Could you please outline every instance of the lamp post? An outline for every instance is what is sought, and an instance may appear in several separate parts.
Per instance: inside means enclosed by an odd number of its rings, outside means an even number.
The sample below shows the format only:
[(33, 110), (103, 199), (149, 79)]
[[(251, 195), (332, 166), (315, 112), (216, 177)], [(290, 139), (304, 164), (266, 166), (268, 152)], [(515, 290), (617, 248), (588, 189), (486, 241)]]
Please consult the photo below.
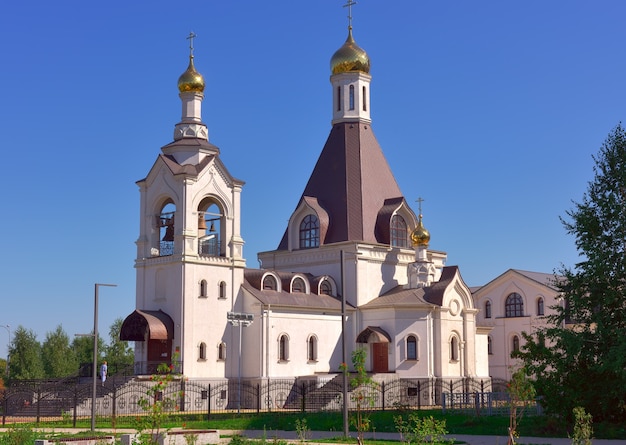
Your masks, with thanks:
[(227, 317), (228, 322), (233, 326), (238, 326), (239, 328), (238, 369), (238, 413), (240, 413), (241, 403), (241, 365), (242, 359), (241, 355), (242, 349), (242, 328), (247, 327), (252, 323), (254, 318), (253, 314), (246, 313), (242, 313), (228, 312)]
[(93, 346), (93, 367), (92, 371), (93, 377), (92, 400), (91, 413), (91, 431), (95, 431), (95, 423), (96, 415), (95, 411), (97, 391), (97, 362), (98, 354), (97, 356), (98, 336), (98, 291), (100, 286), (112, 287), (116, 287), (116, 284), (104, 284), (96, 283), (94, 293), (94, 320), (93, 337), (94, 341)]
[(7, 329), (8, 333), (8, 337), (6, 367), (6, 374), (8, 378), (10, 375), (10, 352), (11, 338), (11, 334), (10, 325), (6, 324), (8, 325), (0, 325), (0, 327)]

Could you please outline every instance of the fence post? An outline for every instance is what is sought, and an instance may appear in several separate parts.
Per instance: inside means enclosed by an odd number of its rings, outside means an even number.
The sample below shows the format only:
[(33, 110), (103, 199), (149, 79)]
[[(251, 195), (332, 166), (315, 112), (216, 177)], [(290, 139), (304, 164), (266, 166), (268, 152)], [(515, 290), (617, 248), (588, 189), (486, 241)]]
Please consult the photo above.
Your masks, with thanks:
[(385, 411), (385, 381), (383, 381), (381, 385), (382, 391), (382, 411)]
[(78, 386), (74, 386), (73, 399), (73, 414), (72, 425), (75, 429), (76, 426), (77, 420), (77, 415), (78, 395)]
[(306, 388), (304, 380), (301, 385), (302, 398), (301, 401), (301, 411), (304, 412), (306, 411)]
[(179, 401), (180, 411), (185, 411), (185, 402), (186, 396), (185, 389), (186, 391), (185, 383), (185, 379), (181, 377), (180, 390), (180, 399)]
[(42, 387), (38, 386), (37, 391), (36, 414), (36, 424), (39, 425), (40, 421), (40, 412), (41, 392), (41, 388)]
[(421, 381), (418, 380), (417, 384), (418, 402), (418, 410), (422, 409), (421, 408), (421, 397), (422, 399), (421, 392)]
[(207, 420), (210, 420), (211, 416), (211, 385), (210, 383), (208, 387), (207, 400)]
[(261, 406), (262, 401), (260, 400), (262, 399), (261, 394), (261, 388), (260, 383), (257, 383), (257, 414), (261, 413), (260, 412)]
[(111, 419), (112, 427), (115, 428), (116, 426), (116, 408), (117, 402), (116, 404), (118, 386), (114, 386), (113, 388), (112, 399), (112, 410)]
[(6, 392), (5, 392), (3, 396), (3, 408), (2, 423), (3, 427), (6, 423), (6, 417), (8, 409), (8, 398)]

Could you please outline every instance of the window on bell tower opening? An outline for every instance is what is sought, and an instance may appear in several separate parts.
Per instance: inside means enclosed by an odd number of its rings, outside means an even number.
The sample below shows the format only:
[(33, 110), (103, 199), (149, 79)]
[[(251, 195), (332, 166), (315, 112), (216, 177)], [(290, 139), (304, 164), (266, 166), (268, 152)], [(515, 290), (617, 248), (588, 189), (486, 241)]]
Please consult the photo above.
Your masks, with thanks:
[(366, 88), (364, 85), (362, 88), (362, 97), (363, 107), (363, 111), (367, 111), (367, 107), (366, 92)]
[(319, 221), (315, 215), (306, 215), (300, 224), (299, 235), (299, 247), (302, 249), (319, 247), (320, 240), (319, 235)]
[(350, 110), (354, 110), (355, 108), (355, 90), (354, 85), (350, 85), (349, 90), (349, 108)]
[(176, 208), (172, 201), (168, 200), (162, 208), (160, 213), (157, 217), (157, 225), (159, 236), (158, 248), (156, 252), (153, 251), (153, 255), (158, 256), (168, 256), (174, 254), (175, 223), (175, 214)]
[(219, 206), (209, 198), (205, 198), (201, 203), (198, 209), (198, 224), (197, 228), (198, 238), (198, 254), (202, 256), (225, 256), (221, 245), (221, 241), (223, 237), (222, 228), (222, 224), (224, 216)]
[(341, 111), (342, 108), (341, 103), (342, 101), (341, 86), (338, 86), (337, 89), (337, 111)]
[(408, 247), (408, 234), (407, 225), (403, 217), (399, 215), (393, 215), (391, 220), (391, 224), (390, 243), (392, 247)]

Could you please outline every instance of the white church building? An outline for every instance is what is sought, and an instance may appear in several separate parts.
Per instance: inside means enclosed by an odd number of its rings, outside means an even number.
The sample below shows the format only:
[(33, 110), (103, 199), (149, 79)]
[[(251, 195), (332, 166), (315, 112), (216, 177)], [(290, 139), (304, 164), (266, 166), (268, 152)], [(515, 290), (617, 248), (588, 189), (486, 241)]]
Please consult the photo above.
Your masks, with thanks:
[(187, 69), (178, 80), (183, 119), (175, 125), (173, 141), (162, 148), (144, 179), (137, 181), (140, 191), (140, 228), (135, 265), (137, 274), (136, 310), (123, 321), (121, 339), (135, 341), (136, 370), (140, 375), (154, 372), (157, 364), (176, 360), (182, 373), (191, 380), (233, 379), (239, 377), (252, 380), (336, 375), (344, 359), (349, 364), (352, 350), (366, 347), (368, 372), (400, 378), (453, 380), (464, 378), (489, 379), (488, 340), (492, 325), (477, 326), (478, 310), (457, 266), (446, 266), (446, 252), (428, 250), (430, 235), (423, 225), (421, 211), (416, 214), (402, 194), (375, 136), (370, 115), (370, 61), (366, 52), (355, 43), (350, 25), (346, 42), (332, 55), (328, 106), (333, 115), (330, 133), (298, 202), (291, 203), (294, 209), (275, 250), (258, 253), (261, 269), (248, 268), (243, 250), (244, 240), (241, 230), (241, 207), (245, 197), (244, 182), (231, 174), (238, 165), (223, 165), (219, 148), (212, 144), (201, 113), (205, 81), (195, 69), (192, 51)]

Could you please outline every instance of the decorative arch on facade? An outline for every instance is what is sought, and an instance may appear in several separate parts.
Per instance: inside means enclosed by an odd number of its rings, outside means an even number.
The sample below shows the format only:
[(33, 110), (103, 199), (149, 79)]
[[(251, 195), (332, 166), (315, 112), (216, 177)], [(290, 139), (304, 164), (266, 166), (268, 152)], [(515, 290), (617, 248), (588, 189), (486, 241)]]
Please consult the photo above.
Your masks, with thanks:
[(202, 342), (198, 345), (198, 358), (201, 362), (202, 361), (206, 360), (207, 356), (206, 355), (207, 352), (206, 347), (206, 343)]
[(206, 298), (208, 295), (208, 285), (206, 280), (202, 279), (200, 282), (199, 289), (199, 297), (204, 298)]
[(227, 283), (224, 281), (220, 281), (218, 284), (218, 298), (221, 299), (226, 299), (227, 297)]

